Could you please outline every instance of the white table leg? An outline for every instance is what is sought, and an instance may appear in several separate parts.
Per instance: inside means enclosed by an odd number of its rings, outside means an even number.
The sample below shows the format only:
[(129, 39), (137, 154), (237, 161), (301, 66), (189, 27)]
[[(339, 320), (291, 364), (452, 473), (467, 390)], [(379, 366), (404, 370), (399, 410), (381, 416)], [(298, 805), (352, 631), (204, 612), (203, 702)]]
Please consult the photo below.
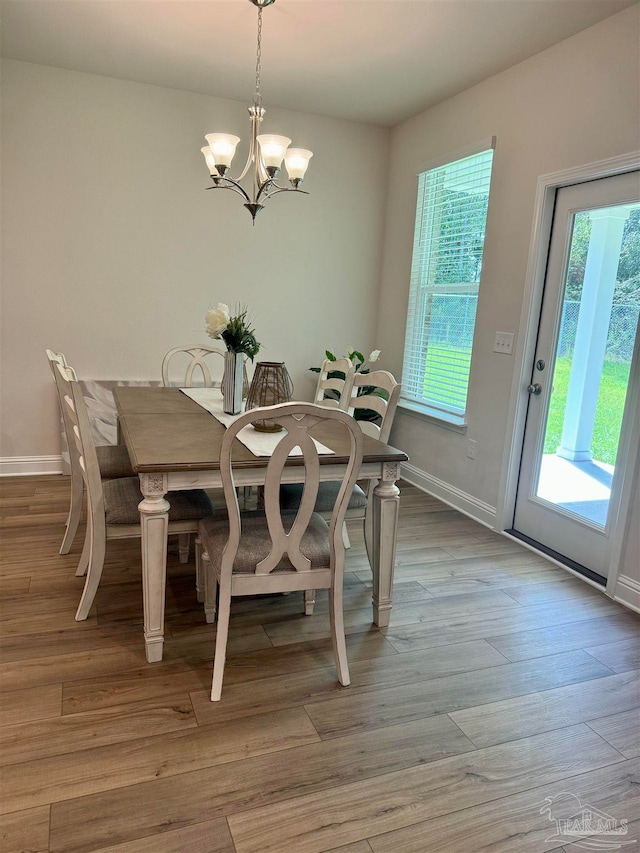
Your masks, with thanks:
[(397, 521), (399, 505), (399, 490), (395, 484), (400, 474), (399, 463), (384, 463), (382, 478), (373, 490), (373, 498), (366, 512), (372, 512), (372, 524), (373, 540), (372, 544), (373, 596), (373, 617), (375, 624), (382, 628), (388, 626), (392, 607), (393, 579), (395, 564)]
[(143, 586), (144, 632), (146, 656), (148, 662), (162, 661), (164, 636), (164, 618), (169, 504), (164, 497), (167, 490), (166, 476), (159, 474), (140, 474), (141, 490), (144, 498), (139, 505), (141, 525), (142, 571)]

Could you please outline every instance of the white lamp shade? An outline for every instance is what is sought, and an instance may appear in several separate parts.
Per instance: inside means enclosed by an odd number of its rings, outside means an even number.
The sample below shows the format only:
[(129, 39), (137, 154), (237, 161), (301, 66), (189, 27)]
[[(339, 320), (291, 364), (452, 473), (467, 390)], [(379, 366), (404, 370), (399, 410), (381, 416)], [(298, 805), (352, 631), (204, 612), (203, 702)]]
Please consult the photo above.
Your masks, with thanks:
[(205, 136), (210, 148), (215, 164), (228, 167), (230, 166), (235, 153), (236, 147), (240, 140), (237, 136), (221, 133), (212, 133)]
[(288, 174), (290, 180), (298, 179), (303, 180), (308, 167), (309, 161), (313, 155), (311, 151), (304, 149), (293, 148), (287, 150), (285, 158), (285, 164)]
[(205, 146), (200, 149), (205, 158), (210, 175), (218, 175), (217, 171), (215, 167), (215, 159), (213, 155), (209, 146)]
[(257, 138), (260, 148), (262, 157), (265, 167), (271, 167), (280, 168), (281, 164), (291, 140), (287, 137), (274, 135), (259, 135)]

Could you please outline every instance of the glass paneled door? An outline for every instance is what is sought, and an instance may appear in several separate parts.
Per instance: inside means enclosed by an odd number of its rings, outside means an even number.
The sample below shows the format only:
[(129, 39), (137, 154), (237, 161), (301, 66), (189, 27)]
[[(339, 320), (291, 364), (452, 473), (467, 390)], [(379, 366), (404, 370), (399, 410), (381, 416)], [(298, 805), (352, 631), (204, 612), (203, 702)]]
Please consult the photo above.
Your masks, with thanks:
[(640, 310), (640, 174), (635, 172), (560, 189), (557, 195), (536, 353), (529, 390), (530, 394), (513, 528), (516, 532), (606, 578), (610, 543), (619, 508), (620, 488), (631, 430), (625, 419), (628, 397), (637, 384), (638, 318)]

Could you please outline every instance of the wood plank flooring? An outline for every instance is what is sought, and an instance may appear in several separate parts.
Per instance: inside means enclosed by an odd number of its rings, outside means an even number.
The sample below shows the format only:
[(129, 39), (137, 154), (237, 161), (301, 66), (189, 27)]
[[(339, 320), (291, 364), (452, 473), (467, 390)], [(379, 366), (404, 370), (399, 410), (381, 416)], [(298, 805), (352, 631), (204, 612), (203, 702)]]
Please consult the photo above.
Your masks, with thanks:
[(88, 621), (73, 621), (83, 581), (73, 576), (82, 545), (80, 534), (70, 556), (58, 555), (68, 504), (69, 480), (54, 476), (0, 480), (0, 853), (319, 853), (330, 850), (353, 853), (577, 853), (581, 836), (564, 835), (558, 822), (587, 808), (629, 823), (625, 836), (598, 835), (584, 828), (590, 849), (640, 850), (640, 619), (582, 581), (403, 483), (394, 605), (390, 628), (379, 630), (371, 624), (371, 578), (359, 525), (352, 525), (345, 583), (345, 618), (352, 685), (343, 689), (337, 682), (331, 649), (326, 596), (319, 594), (314, 615), (305, 618), (299, 595), (238, 599), (232, 605), (228, 660), (221, 703), (208, 701), (216, 626), (207, 625), (195, 598), (193, 561), (180, 565), (175, 542), (170, 544), (164, 662), (149, 666), (144, 657), (139, 542), (110, 542), (101, 586)]

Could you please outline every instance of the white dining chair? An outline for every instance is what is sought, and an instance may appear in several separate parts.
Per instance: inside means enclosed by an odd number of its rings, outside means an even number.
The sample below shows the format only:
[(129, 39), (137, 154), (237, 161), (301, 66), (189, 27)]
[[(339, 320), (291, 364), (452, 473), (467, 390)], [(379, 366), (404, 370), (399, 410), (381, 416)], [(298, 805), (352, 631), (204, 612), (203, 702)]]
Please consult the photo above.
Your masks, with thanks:
[[(362, 418), (358, 421), (364, 434), (377, 439), (386, 444), (388, 443), (401, 392), (401, 385), (389, 371), (377, 370), (364, 374), (356, 373), (353, 379), (347, 411), (354, 417), (358, 409), (361, 413), (375, 412), (378, 418), (370, 420)], [(377, 480), (368, 480), (366, 499), (364, 504), (359, 500), (350, 502), (346, 516), (347, 520), (362, 520), (364, 524), (365, 548), (371, 565), (373, 534), (371, 519), (367, 522), (366, 507), (378, 482)]]
[[(63, 538), (59, 553), (66, 554), (70, 551), (81, 519), (84, 499), (83, 479), (68, 411), (64, 403), (67, 376), (77, 382), (77, 377), (73, 368), (69, 366), (63, 353), (55, 353), (47, 348), (46, 352), (56, 388), (61, 417), (69, 453), (71, 495), (70, 496), (70, 506)], [(122, 445), (97, 445), (95, 449), (101, 478), (105, 480), (121, 477), (129, 477), (134, 475), (126, 448)], [(80, 562), (80, 574), (85, 573), (89, 550), (84, 550)], [(60, 366), (64, 370), (57, 370), (56, 365)]]
[[(225, 350), (221, 348), (207, 345), (187, 345), (173, 348), (167, 352), (163, 359), (161, 369), (163, 386), (168, 387), (176, 384), (180, 387), (189, 388), (194, 386), (194, 378), (199, 377), (200, 384), (208, 388), (221, 386), (221, 379), (224, 363)], [(185, 371), (177, 382), (170, 381), (170, 368), (172, 362), (181, 364)], [(207, 360), (212, 361), (216, 356), (220, 357), (220, 378), (214, 379)]]
[[(314, 404), (321, 405), (328, 408), (347, 409), (352, 381), (355, 371), (355, 367), (349, 358), (343, 357), (335, 360), (325, 359), (320, 368), (313, 400)], [(263, 491), (261, 486), (258, 490), (258, 507), (263, 506)]]
[[(362, 419), (358, 420), (363, 433), (379, 440), (386, 444), (389, 438), (401, 391), (401, 386), (390, 372), (382, 370), (378, 370), (363, 374), (355, 373), (351, 379), (347, 404), (348, 414), (355, 416), (357, 410), (372, 416), (372, 420)], [(369, 480), (366, 494), (356, 483), (350, 498), (345, 520), (362, 520), (365, 524), (365, 546), (370, 562), (372, 554), (372, 536), (371, 521), (366, 522), (366, 508), (378, 480)], [(340, 483), (329, 481), (320, 483), (318, 495), (314, 509), (327, 518), (331, 510)], [(303, 488), (301, 484), (284, 484), (281, 488), (282, 508), (293, 510), (300, 502)], [(345, 547), (351, 547), (345, 523), (343, 532)]]
[[(340, 358), (334, 361), (326, 359), (321, 366), (314, 396), (313, 402), (324, 406), (346, 410), (350, 392), (351, 383), (355, 370), (353, 363), (347, 358)], [(343, 374), (344, 378), (335, 375), (336, 373)]]
[[(235, 596), (305, 591), (305, 613), (312, 612), (313, 599), (309, 597), (309, 591), (329, 589), (331, 635), (339, 681), (346, 686), (349, 682), (343, 614), (343, 579), (345, 550), (341, 533), (348, 502), (362, 462), (362, 432), (357, 422), (343, 411), (309, 403), (287, 403), (253, 410), (240, 417), (226, 430), (221, 447), (220, 467), (228, 518), (208, 518), (201, 521), (196, 546), (196, 561), (201, 562), (205, 585), (205, 610), (208, 622), (214, 620), (216, 612), (216, 589), (220, 588), (211, 699), (218, 702), (221, 696), (230, 613), (231, 598)], [(262, 419), (272, 419), (284, 427), (285, 432), (269, 460), (265, 479), (264, 512), (240, 513), (232, 465), (232, 449), (237, 433), (258, 416)], [(338, 423), (348, 441), (349, 461), (335, 499), (329, 523), (313, 511), (319, 485), (320, 458), (310, 433), (318, 424)], [(305, 481), (302, 499), (295, 512), (281, 513), (280, 488), (284, 467), (290, 452), (295, 446), (301, 449)]]
[[(88, 516), (87, 525), (88, 559), (85, 584), (75, 618), (78, 622), (87, 618), (98, 588), (104, 564), (107, 541), (112, 539), (137, 538), (141, 536), (139, 511), (138, 506), (142, 499), (138, 477), (133, 477), (103, 480), (100, 475), (97, 456), (85, 403), (79, 384), (61, 365), (57, 364), (55, 369), (61, 372), (65, 385), (64, 402), (72, 427), (72, 433), (87, 494)], [(168, 493), (167, 498), (170, 504), (168, 533), (187, 534), (197, 532), (199, 520), (213, 512), (212, 504), (204, 490), (197, 489)]]
[(367, 373), (356, 373), (352, 380), (349, 397), (346, 408), (349, 414), (355, 415), (356, 410), (374, 412), (378, 416), (375, 420), (359, 419), (360, 426), (365, 434), (377, 439), (386, 444), (389, 438), (397, 408), (401, 390), (401, 385), (390, 372), (382, 370), (377, 370)]

